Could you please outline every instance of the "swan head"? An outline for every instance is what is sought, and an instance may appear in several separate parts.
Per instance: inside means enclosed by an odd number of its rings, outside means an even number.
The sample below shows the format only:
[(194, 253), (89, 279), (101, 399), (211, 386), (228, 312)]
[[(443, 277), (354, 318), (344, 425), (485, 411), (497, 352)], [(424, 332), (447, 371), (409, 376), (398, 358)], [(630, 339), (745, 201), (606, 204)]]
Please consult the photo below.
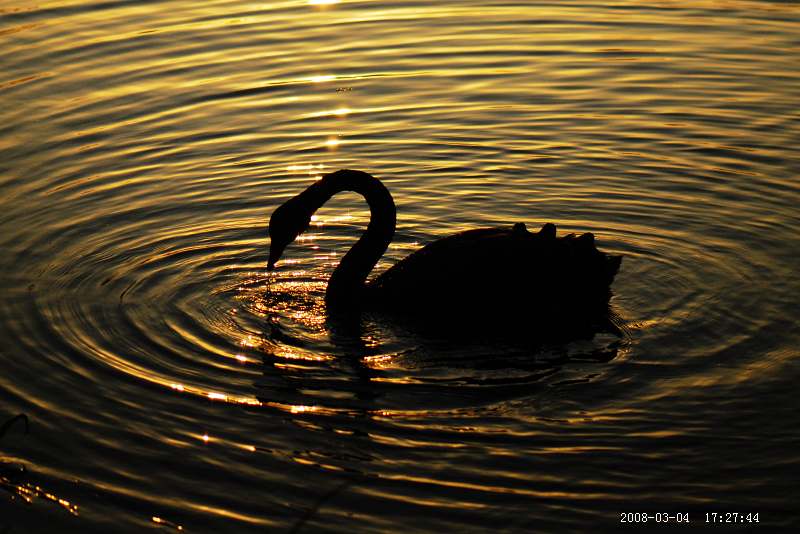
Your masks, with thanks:
[(276, 209), (271, 216), (269, 224), (270, 248), (267, 270), (273, 270), (276, 263), (280, 258), (285, 248), (307, 229), (310, 223), (312, 212), (308, 209), (308, 205), (299, 194)]

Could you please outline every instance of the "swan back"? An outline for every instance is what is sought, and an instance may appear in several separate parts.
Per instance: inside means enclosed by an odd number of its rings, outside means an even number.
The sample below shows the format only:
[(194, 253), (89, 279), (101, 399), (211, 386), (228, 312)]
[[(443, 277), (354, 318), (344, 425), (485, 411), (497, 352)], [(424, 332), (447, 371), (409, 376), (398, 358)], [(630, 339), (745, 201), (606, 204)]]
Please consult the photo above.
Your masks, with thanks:
[(621, 265), (621, 257), (607, 255), (596, 248), (593, 234), (571, 235), (557, 238), (555, 225), (546, 224), (539, 233), (528, 232), (522, 223), (509, 227), (470, 230), (441, 239), (408, 256), (369, 284), (367, 293), (370, 307), (455, 321), (522, 322), (546, 328), (570, 328), (577, 323), (605, 322), (610, 296), (610, 286)]

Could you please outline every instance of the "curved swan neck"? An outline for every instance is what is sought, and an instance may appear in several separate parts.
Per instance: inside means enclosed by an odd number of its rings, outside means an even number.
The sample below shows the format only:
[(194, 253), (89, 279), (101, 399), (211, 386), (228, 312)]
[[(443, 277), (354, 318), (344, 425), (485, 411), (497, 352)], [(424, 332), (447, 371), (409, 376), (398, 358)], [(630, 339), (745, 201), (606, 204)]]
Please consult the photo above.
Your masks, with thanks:
[(386, 187), (377, 179), (365, 172), (349, 170), (340, 170), (325, 176), (306, 191), (309, 202), (314, 212), (337, 193), (344, 191), (353, 191), (363, 196), (370, 207), (370, 221), (366, 231), (342, 259), (332, 274), (326, 292), (326, 301), (328, 305), (344, 305), (353, 304), (359, 301), (368, 275), (388, 247), (393, 237), (396, 225), (396, 208), (391, 195)]

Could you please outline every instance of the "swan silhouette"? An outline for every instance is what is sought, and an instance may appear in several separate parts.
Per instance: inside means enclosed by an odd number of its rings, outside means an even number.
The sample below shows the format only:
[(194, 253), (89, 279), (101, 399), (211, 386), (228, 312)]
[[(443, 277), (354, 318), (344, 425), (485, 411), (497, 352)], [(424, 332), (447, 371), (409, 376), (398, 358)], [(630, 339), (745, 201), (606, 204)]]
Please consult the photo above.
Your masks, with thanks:
[(610, 256), (596, 249), (593, 234), (569, 235), (557, 239), (555, 225), (547, 223), (536, 233), (530, 233), (521, 222), (512, 226), (469, 230), (440, 239), (423, 247), (370, 281), (368, 276), (391, 242), (396, 227), (396, 208), (389, 190), (377, 179), (367, 173), (353, 170), (340, 170), (326, 175), (274, 211), (269, 222), (270, 244), (268, 270), (273, 270), (287, 246), (308, 228), (312, 215), (334, 195), (343, 191), (353, 191), (363, 196), (370, 207), (370, 220), (366, 231), (341, 260), (329, 279), (325, 298), (328, 314), (346, 310), (375, 309), (438, 322), (471, 320), (506, 323), (541, 333), (558, 333), (585, 329), (619, 332), (609, 319), (610, 286), (621, 264), (621, 256)]

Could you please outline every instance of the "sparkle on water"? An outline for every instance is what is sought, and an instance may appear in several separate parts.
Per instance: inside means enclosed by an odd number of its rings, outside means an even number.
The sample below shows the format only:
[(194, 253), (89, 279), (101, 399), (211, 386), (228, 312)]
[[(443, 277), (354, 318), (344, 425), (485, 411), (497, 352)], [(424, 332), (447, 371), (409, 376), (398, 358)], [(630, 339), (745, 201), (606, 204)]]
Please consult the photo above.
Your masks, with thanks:
[[(0, 532), (138, 532), (155, 527), (192, 532), (391, 531), (616, 531), (621, 511), (689, 511), (693, 525), (704, 523), (706, 511), (760, 512), (759, 526), (777, 531), (796, 528), (797, 415), (798, 345), (799, 108), (800, 10), (795, 2), (737, 1), (585, 3), (302, 1), (45, 2), (0, 2), (0, 273), (0, 422), (20, 412), (30, 416), (30, 434), (11, 428), (0, 442)], [(505, 345), (480, 333), (457, 342), (428, 338), (367, 314), (358, 336), (343, 335), (326, 324), (323, 301), (326, 277), (368, 223), (367, 205), (354, 194), (340, 194), (314, 216), (310, 230), (288, 248), (276, 272), (266, 273), (268, 217), (276, 207), (326, 173), (340, 168), (363, 169), (384, 180), (398, 204), (398, 231), (378, 271), (434, 239), (468, 228), (524, 222), (532, 228), (554, 221), (562, 233), (594, 231), (600, 249), (625, 255), (611, 303), (626, 321), (624, 339), (608, 336), (562, 345)]]

